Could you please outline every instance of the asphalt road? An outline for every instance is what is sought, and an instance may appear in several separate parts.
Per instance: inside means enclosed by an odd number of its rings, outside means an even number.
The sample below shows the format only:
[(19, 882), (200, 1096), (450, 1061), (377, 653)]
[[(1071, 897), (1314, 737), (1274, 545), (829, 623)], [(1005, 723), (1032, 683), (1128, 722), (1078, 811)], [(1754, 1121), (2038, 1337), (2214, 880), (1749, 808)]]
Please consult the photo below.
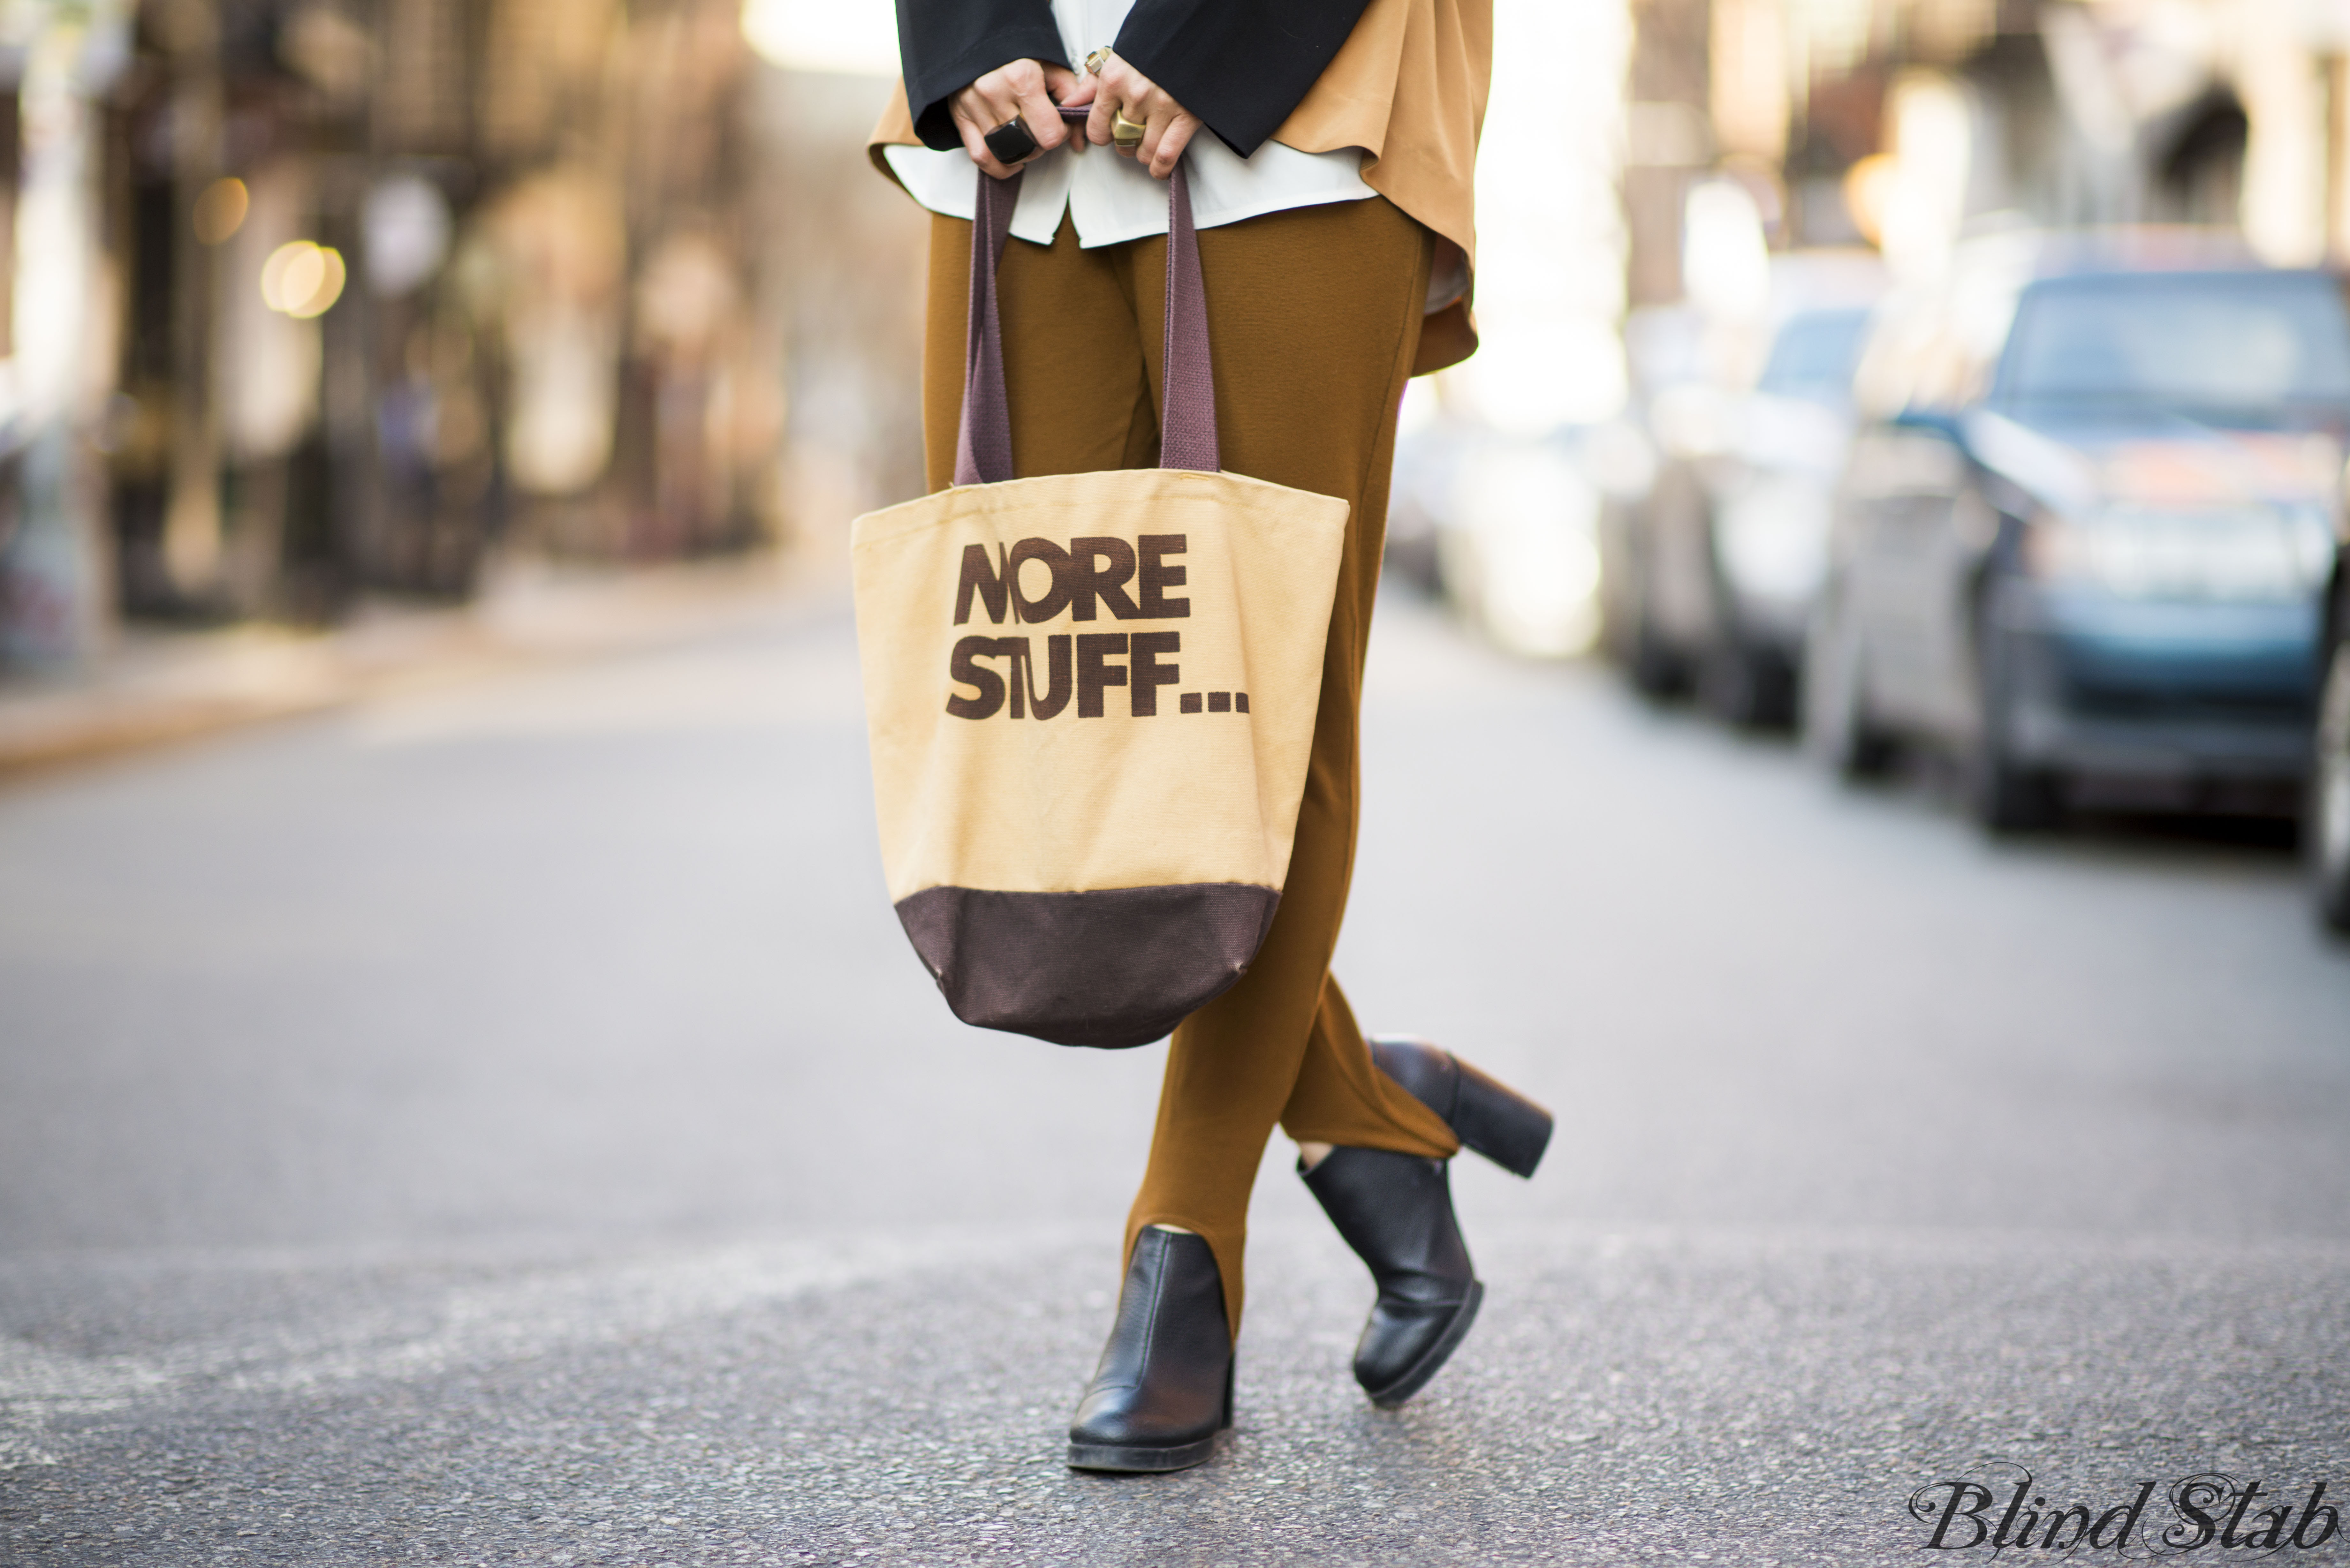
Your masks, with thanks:
[[(1430, 1033), (1556, 1107), (1560, 1137), (1531, 1185), (1463, 1160), (1456, 1186), (1490, 1297), (1477, 1333), (1428, 1393), (1397, 1414), (1370, 1410), (1346, 1369), (1369, 1287), (1274, 1150), (1260, 1187), (1236, 1431), (1214, 1463), (1170, 1479), (1078, 1477), (1059, 1464), (1060, 1434), (1107, 1326), (1118, 1221), (1139, 1169), (1160, 1053), (1082, 1054), (962, 1029), (931, 992), (886, 908), (872, 838), (847, 612), (819, 597), (749, 629), (565, 670), (446, 689), (0, 793), (0, 1564), (1085, 1563), (1914, 1563), (1954, 1498), (1944, 1545), (2018, 1511), (2103, 1514), (2157, 1485), (2122, 1557), (2247, 1558), (2281, 1498), (2279, 1561), (2350, 1562), (2343, 1536), (2297, 1550), (2350, 1495), (2350, 954), (2314, 933), (2286, 853), (2236, 836), (2130, 826), (1993, 846), (1919, 787), (1840, 793), (1782, 747), (1639, 707), (1599, 669), (1520, 666), (1482, 652), (1408, 598), (1383, 607), (1367, 712), (1367, 821), (1341, 971), (1367, 1023)], [(2205, 1473), (2262, 1485), (2232, 1538), (2195, 1547), (2174, 1486)]]

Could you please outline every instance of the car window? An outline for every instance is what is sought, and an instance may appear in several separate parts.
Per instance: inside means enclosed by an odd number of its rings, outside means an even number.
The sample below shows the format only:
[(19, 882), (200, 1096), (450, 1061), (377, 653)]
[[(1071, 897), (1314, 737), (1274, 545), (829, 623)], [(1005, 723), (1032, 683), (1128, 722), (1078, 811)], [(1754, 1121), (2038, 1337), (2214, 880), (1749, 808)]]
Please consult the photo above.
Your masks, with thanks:
[(1854, 383), (1856, 403), (1865, 417), (1885, 419), (1906, 410), (1958, 410), (1984, 397), (1991, 386), (1993, 368), (2006, 341), (2021, 284), (2012, 256), (1991, 257), (2000, 264), (1960, 266), (1939, 286), (1906, 293), (1887, 304), (1862, 350)]
[(2235, 274), (2113, 275), (2045, 280), (2024, 292), (1999, 371), (1992, 400), (2004, 405), (2129, 405), (2210, 410), (2247, 410), (2310, 402), (2350, 403), (2350, 325), (2337, 285), (2318, 274)]
[(1870, 318), (1866, 310), (1811, 311), (1791, 317), (1775, 337), (1757, 389), (1768, 394), (1840, 405), (1849, 398), (1854, 366)]

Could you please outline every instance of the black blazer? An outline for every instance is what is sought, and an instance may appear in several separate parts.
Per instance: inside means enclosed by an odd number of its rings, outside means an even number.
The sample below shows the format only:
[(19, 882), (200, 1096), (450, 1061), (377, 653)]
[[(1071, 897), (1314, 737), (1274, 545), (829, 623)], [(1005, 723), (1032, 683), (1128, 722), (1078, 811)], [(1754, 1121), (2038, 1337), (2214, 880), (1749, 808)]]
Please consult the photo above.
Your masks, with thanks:
[[(1178, 100), (1239, 155), (1251, 156), (1301, 101), (1351, 32), (1368, 0), (1138, 0), (1111, 47)], [(982, 75), (1016, 59), (1030, 58), (1077, 68), (1066, 57), (1048, 0), (896, 0), (904, 79), (917, 133), (932, 149), (961, 148), (947, 100)]]

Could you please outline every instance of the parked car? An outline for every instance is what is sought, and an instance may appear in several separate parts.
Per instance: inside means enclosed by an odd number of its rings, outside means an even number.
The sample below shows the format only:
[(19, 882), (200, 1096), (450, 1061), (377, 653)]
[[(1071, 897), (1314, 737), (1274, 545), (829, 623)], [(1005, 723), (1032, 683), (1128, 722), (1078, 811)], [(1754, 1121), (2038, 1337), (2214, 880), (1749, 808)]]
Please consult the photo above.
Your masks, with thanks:
[(1939, 285), (1887, 303), (1864, 352), (1855, 390), (1861, 421), (1838, 492), (1829, 574), (1807, 646), (1804, 724), (1812, 745), (1846, 773), (1879, 766), (1897, 743), (1925, 741), (1961, 756), (1974, 814), (1996, 830), (2043, 825), (2059, 811), (2066, 781), (2082, 776), (2166, 781), (2192, 790), (2221, 779), (2289, 786), (2308, 770), (2325, 598), (2337, 554), (2345, 436), (2350, 433), (2350, 317), (2335, 275), (2261, 268), (2230, 242), (2194, 234), (2141, 232), (2083, 236), (2003, 235), (1971, 246)]
[(2309, 791), (2303, 827), (2318, 914), (2325, 926), (2350, 934), (2350, 547), (2338, 555), (2328, 598), (2321, 665), (2323, 672)]
[(1386, 547), (1387, 566), (1442, 597), (1496, 645), (1524, 657), (1556, 658), (1584, 653), (1598, 633), (1602, 569), (1599, 539), (1633, 496), (1646, 491), (1654, 464), (1644, 437), (1626, 421), (1565, 427), (1533, 438), (1439, 414), (1417, 421), (1399, 436)]
[[(1639, 688), (1657, 696), (1693, 688), (1709, 707), (1734, 722), (1783, 723), (1793, 719), (1805, 627), (1825, 568), (1832, 499), (1851, 431), (1850, 384), (1879, 279), (1874, 263), (1832, 254), (1780, 257), (1777, 309), (1762, 324), (1711, 324), (1707, 372), (1649, 389), (1648, 421), (1664, 461), (1623, 537), (1610, 541), (1609, 644)], [(1765, 352), (1741, 354), (1738, 338), (1758, 338)]]
[(1583, 652), (1597, 633), (1600, 563), (1596, 535), (1606, 498), (1560, 441), (1533, 442), (1495, 440), (1464, 463), (1438, 536), (1439, 574), (1445, 595), (1461, 613), (1501, 648), (1527, 657), (1554, 658)]

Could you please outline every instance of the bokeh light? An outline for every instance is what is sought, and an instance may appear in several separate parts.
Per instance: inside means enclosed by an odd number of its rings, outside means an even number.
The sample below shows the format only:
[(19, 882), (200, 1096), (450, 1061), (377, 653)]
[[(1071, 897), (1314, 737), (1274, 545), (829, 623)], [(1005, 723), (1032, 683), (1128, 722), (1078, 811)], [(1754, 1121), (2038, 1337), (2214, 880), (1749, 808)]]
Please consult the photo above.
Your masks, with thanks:
[(297, 319), (311, 319), (322, 315), (340, 298), (347, 278), (347, 267), (338, 251), (307, 241), (295, 241), (276, 249), (263, 267), (260, 282), (262, 297), (271, 309)]
[(207, 245), (222, 244), (234, 235), (243, 224), (250, 207), (250, 194), (243, 181), (234, 178), (223, 178), (211, 184), (200, 194), (193, 209), (193, 226), (198, 239)]

